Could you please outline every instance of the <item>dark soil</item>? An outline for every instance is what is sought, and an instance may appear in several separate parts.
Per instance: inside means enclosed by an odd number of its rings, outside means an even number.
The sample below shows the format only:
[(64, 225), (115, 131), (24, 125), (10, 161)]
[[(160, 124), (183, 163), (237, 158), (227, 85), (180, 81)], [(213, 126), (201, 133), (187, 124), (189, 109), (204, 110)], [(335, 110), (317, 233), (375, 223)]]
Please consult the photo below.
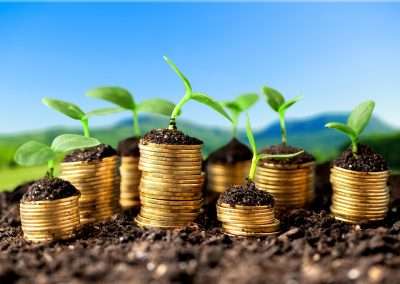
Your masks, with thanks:
[(248, 146), (242, 143), (234, 137), (230, 142), (209, 155), (207, 161), (211, 163), (234, 164), (238, 162), (247, 161), (252, 159), (252, 153)]
[[(297, 164), (301, 164), (315, 161), (315, 158), (310, 154), (304, 151), (303, 153), (292, 158), (286, 159), (266, 159), (262, 160), (265, 161), (276, 164), (290, 165)], [(303, 150), (303, 149), (281, 144), (279, 145), (273, 145), (263, 150), (262, 153), (275, 154), (292, 154)]]
[(384, 171), (388, 170), (388, 166), (386, 162), (383, 157), (379, 154), (375, 153), (371, 148), (366, 145), (358, 144), (358, 151), (357, 156), (353, 154), (351, 147), (350, 147), (341, 154), (341, 156), (334, 161), (334, 165), (342, 168), (355, 171), (368, 172), (375, 172)]
[(118, 154), (121, 156), (125, 156), (138, 157), (140, 156), (139, 147), (140, 137), (129, 137), (119, 142), (117, 149), (118, 149)]
[(83, 149), (80, 149), (76, 150), (65, 156), (64, 161), (65, 162), (75, 162), (84, 161), (88, 162), (99, 161), (105, 158), (113, 156), (117, 154), (116, 150), (109, 145), (103, 144), (101, 144), (96, 146)]
[(33, 201), (52, 200), (56, 200), (64, 198), (73, 196), (79, 194), (79, 192), (70, 182), (63, 180), (59, 178), (52, 178), (46, 177), (23, 187), (17, 188), (17, 191), (11, 199), (12, 202), (16, 199), (15, 197), (20, 195), (25, 189), (27, 191), (23, 193), (22, 200), (25, 201)]
[[(197, 224), (183, 229), (170, 231), (152, 230), (143, 230), (135, 226), (132, 221), (135, 212), (129, 211), (115, 215), (109, 221), (84, 227), (75, 239), (47, 244), (35, 244), (23, 241), (18, 211), (18, 203), (13, 193), (0, 193), (0, 283), (137, 283), (220, 283), (224, 284), (245, 283), (281, 283), (285, 284), (304, 283), (400, 283), (400, 199), (392, 202), (389, 216), (382, 222), (359, 226), (348, 225), (331, 218), (327, 212), (328, 206), (323, 200), (329, 200), (329, 187), (326, 173), (329, 173), (329, 165), (325, 165), (322, 169), (318, 168), (317, 193), (319, 203), (306, 210), (294, 210), (281, 216), (281, 231), (279, 235), (265, 238), (236, 238), (223, 235), (217, 225), (214, 206), (206, 207)], [(392, 188), (392, 196), (399, 196), (400, 187)], [(390, 182), (399, 186), (399, 176)]]
[(220, 199), (219, 197), (218, 203), (226, 203), (232, 205), (232, 206), (237, 205), (245, 205), (249, 206), (264, 205), (269, 205), (274, 206), (274, 200), (272, 195), (264, 191), (257, 189), (254, 183), (250, 182), (243, 186), (233, 186), (221, 194)]
[(149, 143), (161, 144), (182, 145), (199, 145), (204, 143), (197, 138), (191, 137), (178, 130), (174, 129), (154, 129), (147, 133), (143, 137), (143, 141)]

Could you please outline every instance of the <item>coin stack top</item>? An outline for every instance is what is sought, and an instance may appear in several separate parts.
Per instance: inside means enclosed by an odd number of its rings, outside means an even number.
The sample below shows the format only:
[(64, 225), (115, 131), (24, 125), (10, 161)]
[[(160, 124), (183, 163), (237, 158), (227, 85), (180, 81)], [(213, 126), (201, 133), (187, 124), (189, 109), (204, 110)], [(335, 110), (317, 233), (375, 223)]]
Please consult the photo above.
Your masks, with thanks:
[(98, 161), (65, 162), (61, 163), (61, 177), (66, 180), (70, 181), (81, 193), (81, 197), (79, 203), (81, 222), (83, 224), (99, 221), (109, 218), (118, 210), (119, 196), (119, 190), (120, 178), (118, 173), (119, 157), (115, 155)]
[(364, 221), (372, 221), (381, 220), (385, 218), (388, 208), (390, 198), (389, 191), (387, 184), (390, 173), (389, 171), (371, 172), (365, 172), (348, 170), (335, 166), (331, 170), (331, 175), (330, 179), (332, 184), (333, 191), (331, 211), (335, 218), (350, 223), (360, 223)]
[(73, 236), (79, 228), (80, 224), (79, 209), (79, 194), (55, 200), (27, 201), (22, 200), (20, 203), (20, 208), (21, 224), (25, 239), (36, 242), (47, 241), (51, 241), (59, 239), (67, 239)]
[(148, 143), (142, 141), (140, 145), (140, 155), (139, 168), (142, 172), (140, 187), (140, 193), (141, 207), (139, 215), (135, 219), (138, 225), (144, 227), (153, 227), (165, 229), (169, 229), (187, 225), (195, 220), (199, 213), (202, 205), (202, 188), (204, 177), (201, 171), (202, 165), (201, 145), (179, 145)]

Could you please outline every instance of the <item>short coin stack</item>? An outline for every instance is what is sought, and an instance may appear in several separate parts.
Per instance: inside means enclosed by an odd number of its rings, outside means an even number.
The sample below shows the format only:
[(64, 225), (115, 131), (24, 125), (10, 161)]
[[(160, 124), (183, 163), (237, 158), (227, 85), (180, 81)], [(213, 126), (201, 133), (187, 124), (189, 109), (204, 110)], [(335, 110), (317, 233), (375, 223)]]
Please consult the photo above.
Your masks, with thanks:
[(104, 220), (112, 216), (118, 210), (120, 178), (118, 172), (119, 160), (118, 156), (106, 157), (100, 161), (86, 162), (67, 162), (61, 163), (61, 173), (60, 177), (70, 182), (80, 191), (81, 195), (79, 200), (80, 218), (81, 224), (85, 224)]
[(301, 164), (285, 165), (264, 162), (260, 160), (260, 164), (258, 165), (255, 177), (255, 183), (260, 190), (264, 190), (272, 194), (275, 200), (275, 209), (280, 212), (286, 209), (301, 208), (311, 202), (314, 196), (314, 187), (315, 163), (313, 162)]
[(211, 191), (220, 193), (224, 191), (228, 188), (233, 185), (240, 184), (244, 181), (247, 176), (250, 166), (250, 161), (243, 161), (232, 164), (212, 163), (207, 164), (207, 188)]
[(31, 201), (21, 201), (20, 206), (20, 212), (22, 228), (25, 239), (36, 242), (47, 241), (51, 241), (59, 239), (67, 239), (73, 236), (80, 226), (78, 194), (73, 196), (55, 200)]
[(330, 179), (332, 184), (333, 191), (331, 211), (335, 218), (350, 223), (359, 223), (365, 221), (372, 221), (384, 219), (388, 210), (388, 206), (390, 197), (387, 184), (389, 176), (389, 171), (375, 172), (362, 172), (349, 170), (334, 166), (331, 170), (331, 175)]
[(140, 150), (140, 157), (139, 168), (142, 172), (142, 176), (140, 186), (140, 193), (141, 207), (139, 215), (135, 219), (137, 224), (142, 227), (153, 227), (165, 229), (170, 229), (187, 225), (194, 221), (199, 214), (202, 204), (202, 187), (204, 180), (202, 172), (202, 164), (201, 145), (172, 145), (149, 143), (145, 144), (141, 143), (139, 146)]
[(279, 231), (279, 220), (275, 219), (274, 210), (271, 205), (250, 206), (244, 205), (232, 205), (225, 203), (217, 203), (217, 211), (218, 219), (222, 224), (223, 229), (226, 234), (238, 236), (253, 236), (251, 237), (265, 236), (275, 234)]
[(127, 156), (122, 156), (121, 159), (120, 173), (121, 177), (120, 194), (120, 204), (122, 208), (126, 209), (141, 205), (140, 204), (139, 191), (139, 186), (141, 177), (141, 173), (138, 167), (139, 161), (139, 157)]

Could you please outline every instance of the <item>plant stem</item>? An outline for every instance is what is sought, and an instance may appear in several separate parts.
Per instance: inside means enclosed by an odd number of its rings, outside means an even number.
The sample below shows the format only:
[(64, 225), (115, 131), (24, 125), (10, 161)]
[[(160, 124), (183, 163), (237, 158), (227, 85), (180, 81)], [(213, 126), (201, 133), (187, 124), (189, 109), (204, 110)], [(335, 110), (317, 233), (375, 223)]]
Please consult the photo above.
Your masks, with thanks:
[(50, 178), (53, 178), (54, 176), (54, 160), (49, 160), (48, 163), (48, 174)]
[(258, 154), (254, 153), (253, 154), (253, 155), (250, 169), (248, 177), (248, 179), (251, 183), (254, 179), (256, 170), (258, 162), (259, 162), (260, 156)]
[(357, 155), (358, 151), (358, 144), (356, 139), (352, 139), (352, 151), (355, 156)]
[(168, 128), (171, 129), (176, 129), (176, 119), (180, 112), (180, 111), (185, 104), (191, 99), (191, 93), (188, 93), (188, 91), (175, 107), (171, 115), (169, 124)]
[(237, 138), (237, 132), (238, 124), (238, 120), (237, 118), (235, 119), (232, 115), (232, 136), (233, 138)]
[(136, 137), (140, 137), (141, 133), (140, 127), (139, 124), (138, 114), (137, 111), (133, 110), (133, 128), (134, 134)]
[(281, 132), (282, 140), (282, 144), (285, 145), (287, 144), (287, 134), (285, 122), (285, 113), (283, 112), (279, 112), (279, 116)]
[(81, 121), (81, 123), (83, 127), (83, 132), (85, 137), (90, 137), (89, 123), (88, 118), (83, 118)]

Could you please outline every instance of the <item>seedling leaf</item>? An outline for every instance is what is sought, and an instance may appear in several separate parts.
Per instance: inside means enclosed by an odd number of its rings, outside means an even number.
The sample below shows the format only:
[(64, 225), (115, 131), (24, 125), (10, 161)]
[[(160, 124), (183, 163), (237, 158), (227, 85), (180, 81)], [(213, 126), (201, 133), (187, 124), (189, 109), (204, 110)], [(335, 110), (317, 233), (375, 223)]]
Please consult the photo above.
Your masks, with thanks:
[(50, 147), (42, 143), (34, 141), (29, 141), (18, 148), (15, 154), (14, 160), (20, 165), (26, 166), (45, 165), (49, 160), (53, 160), (55, 158), (55, 154)]
[(86, 113), (86, 117), (89, 118), (93, 116), (101, 116), (108, 115), (116, 113), (118, 113), (122, 112), (126, 110), (125, 108), (117, 107), (111, 107), (109, 108), (102, 108), (93, 110)]
[(345, 124), (336, 122), (330, 122), (325, 125), (325, 127), (335, 129), (349, 136), (349, 138), (354, 139), (357, 137), (357, 134), (352, 128)]
[(102, 99), (108, 101), (121, 107), (125, 109), (127, 109), (131, 110), (135, 109), (135, 102), (133, 97), (129, 91), (123, 88), (119, 87), (101, 87), (88, 91), (86, 94), (87, 96)]
[(175, 107), (175, 104), (169, 101), (163, 99), (155, 98), (156, 99), (151, 99), (145, 100), (138, 104), (137, 107), (137, 111), (140, 112), (147, 112), (170, 116)]
[(192, 88), (190, 83), (186, 76), (180, 71), (173, 61), (168, 58), (167, 56), (163, 56), (164, 59), (174, 72), (180, 77), (184, 84), (186, 93), (190, 93), (192, 92)]
[(216, 111), (222, 115), (227, 119), (232, 122), (232, 120), (225, 110), (221, 104), (205, 94), (197, 92), (193, 92), (195, 93), (192, 93), (191, 99), (195, 100), (199, 102), (208, 106)]
[(290, 99), (286, 101), (279, 107), (278, 112), (284, 112), (289, 108), (303, 98), (300, 96), (298, 96), (292, 99)]
[(267, 98), (267, 102), (270, 106), (271, 108), (277, 112), (279, 111), (279, 109), (284, 102), (285, 100), (283, 96), (280, 92), (275, 89), (266, 86), (263, 87), (263, 92)]
[(64, 134), (55, 138), (52, 143), (51, 148), (54, 152), (68, 152), (75, 149), (80, 149), (89, 147), (93, 147), (99, 145), (100, 143), (97, 139), (93, 138), (85, 137), (80, 135), (72, 134)]
[(347, 124), (350, 128), (352, 128), (357, 135), (360, 135), (368, 124), (369, 121), (372, 115), (375, 105), (374, 101), (369, 100), (362, 103), (355, 108), (351, 113), (348, 119)]
[(259, 97), (257, 94), (253, 93), (248, 93), (246, 94), (241, 95), (237, 97), (236, 97), (234, 101), (241, 113), (242, 112), (246, 111), (250, 108), (258, 101)]
[(81, 120), (85, 115), (85, 113), (76, 105), (75, 104), (60, 100), (45, 97), (45, 98), (42, 99), (42, 103), (51, 108), (66, 115), (73, 119), (77, 120)]
[(257, 155), (257, 149), (255, 140), (251, 127), (250, 119), (248, 114), (247, 113), (246, 126), (246, 134), (250, 145), (253, 153), (253, 155)]

